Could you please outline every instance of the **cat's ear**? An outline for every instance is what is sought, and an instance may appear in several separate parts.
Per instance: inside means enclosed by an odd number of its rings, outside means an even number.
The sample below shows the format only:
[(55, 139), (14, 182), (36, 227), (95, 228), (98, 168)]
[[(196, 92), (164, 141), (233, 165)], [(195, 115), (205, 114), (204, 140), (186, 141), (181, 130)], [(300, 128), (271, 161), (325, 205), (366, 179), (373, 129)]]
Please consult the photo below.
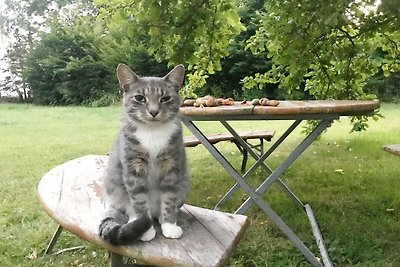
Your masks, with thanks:
[(123, 64), (119, 64), (117, 68), (117, 76), (120, 86), (121, 87), (123, 91), (127, 91), (129, 87), (129, 85), (138, 81), (140, 79), (139, 78), (127, 65)]
[(167, 81), (177, 85), (180, 87), (182, 84), (184, 79), (185, 73), (184, 66), (182, 65), (178, 65), (165, 76), (164, 79), (167, 80)]

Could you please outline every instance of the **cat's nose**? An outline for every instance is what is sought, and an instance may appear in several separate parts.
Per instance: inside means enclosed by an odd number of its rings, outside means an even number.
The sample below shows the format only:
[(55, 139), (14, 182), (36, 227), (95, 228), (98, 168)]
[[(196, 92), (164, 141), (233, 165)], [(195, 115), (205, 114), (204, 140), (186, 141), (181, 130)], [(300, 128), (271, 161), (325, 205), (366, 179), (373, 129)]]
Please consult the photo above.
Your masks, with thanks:
[(154, 119), (159, 113), (158, 111), (157, 111), (150, 111), (149, 113), (151, 114)]

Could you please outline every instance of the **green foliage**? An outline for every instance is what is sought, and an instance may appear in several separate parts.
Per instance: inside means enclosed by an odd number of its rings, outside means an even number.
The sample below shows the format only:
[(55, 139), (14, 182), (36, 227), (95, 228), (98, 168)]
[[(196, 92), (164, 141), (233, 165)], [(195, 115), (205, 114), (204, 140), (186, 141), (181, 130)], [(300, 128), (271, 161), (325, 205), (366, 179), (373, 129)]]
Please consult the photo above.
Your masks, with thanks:
[[(18, 37), (8, 56), (12, 62), (13, 77), (8, 77), (2, 85), (7, 88), (25, 88), (25, 96), (30, 85), (37, 103), (50, 104), (82, 104), (103, 105), (117, 101), (120, 96), (114, 73), (116, 65), (121, 62), (128, 64), (140, 75), (165, 75), (173, 64), (186, 63), (188, 72), (185, 96), (212, 94), (216, 96), (248, 99), (264, 96), (279, 99), (349, 99), (369, 99), (376, 94), (392, 101), (398, 98), (395, 73), (399, 70), (399, 21), (394, 0), (384, 0), (377, 10), (365, 11), (371, 1), (320, 0), (314, 1), (280, 1), (246, 0), (238, 2), (233, 0), (157, 1), (97, 0), (94, 8), (89, 0), (61, 0), (53, 1), (35, 0), (23, 1), (7, 0), (7, 16), (1, 17), (2, 31)], [(69, 5), (61, 11), (53, 6), (61, 7)], [(45, 29), (44, 33), (38, 35), (39, 29)], [(34, 20), (35, 15), (44, 20)], [(52, 16), (58, 19), (45, 20)], [(19, 13), (11, 8), (18, 7)], [(92, 18), (98, 14), (97, 21)]]
[(29, 55), (25, 76), (31, 87), (32, 94), (36, 103), (58, 105), (71, 104), (75, 105), (86, 104), (99, 99), (113, 99), (108, 96), (118, 91), (115, 81), (113, 70), (102, 63), (100, 50), (96, 46), (101, 40), (101, 26), (95, 23), (94, 17), (86, 16), (67, 21), (53, 23), (49, 33), (43, 33), (39, 42), (36, 42)]
[(103, 41), (98, 45), (101, 52), (101, 59), (109, 68), (114, 70), (119, 63), (124, 63), (130, 66), (134, 70), (136, 74), (143, 76), (163, 76), (167, 74), (170, 70), (167, 66), (167, 62), (163, 61), (161, 62), (157, 62), (154, 57), (150, 56), (147, 51), (145, 46), (143, 45), (132, 43), (129, 39), (125, 38), (118, 41), (120, 42), (115, 42), (115, 39), (111, 35), (107, 35), (103, 37)]
[[(265, 3), (266, 12), (262, 18), (262, 23), (253, 36), (249, 39), (247, 48), (257, 54), (263, 54), (265, 58), (272, 59), (273, 65), (269, 71), (246, 77), (244, 87), (249, 88), (259, 87), (263, 88), (265, 83), (278, 83), (280, 88), (290, 93), (294, 90), (299, 90), (303, 87), (314, 99), (371, 99), (371, 95), (364, 92), (363, 89), (370, 76), (375, 75), (381, 68), (385, 76), (400, 70), (399, 60), (400, 54), (397, 45), (400, 41), (400, 35), (398, 31), (400, 21), (398, 17), (383, 7), (374, 10), (371, 1), (358, 1), (350, 2), (346, 0), (288, 1), (271, 0)], [(353, 122), (354, 124), (364, 125), (362, 119)], [(366, 129), (356, 125), (354, 129)]]
[(379, 73), (369, 79), (367, 84), (365, 87), (365, 92), (374, 94), (378, 96), (381, 101), (387, 102), (391, 102), (400, 103), (400, 72), (392, 73), (386, 78), (381, 70)]
[(53, 1), (43, 0), (27, 0), (23, 1), (13, 0), (4, 0), (4, 8), (0, 14), (0, 33), (5, 36), (8, 43), (7, 52), (5, 58), (9, 68), (1, 71), (6, 74), (6, 81), (0, 82), (0, 88), (9, 91), (17, 92), (25, 101), (30, 97), (28, 84), (23, 75), (27, 62), (27, 55), (34, 42), (38, 37), (40, 31), (46, 28), (46, 23), (48, 19), (61, 10), (61, 7), (72, 4), (79, 5), (79, 12), (76, 12), (75, 16), (78, 16), (91, 10), (92, 5), (89, 0), (57, 0)]
[[(274, 64), (268, 72), (258, 73), (251, 77), (246, 78), (245, 86), (249, 88), (262, 85), (268, 82), (279, 83), (279, 87), (290, 92), (304, 84), (307, 91), (317, 99), (365, 99), (366, 95), (362, 90), (368, 78), (375, 74), (380, 67), (387, 73), (397, 71), (400, 66), (398, 62), (399, 54), (396, 43), (400, 42), (400, 36), (396, 28), (399, 24), (398, 18), (387, 12), (365, 12), (369, 5), (368, 1), (349, 2), (345, 0), (317, 1), (274, 1), (266, 1), (266, 9), (268, 13), (263, 16), (261, 25), (254, 36), (249, 39), (248, 47), (254, 53), (262, 53), (267, 58), (272, 58)], [(372, 57), (379, 48), (385, 52), (384, 57)]]
[(189, 71), (188, 77), (187, 94), (192, 94), (193, 90), (204, 85), (208, 76), (221, 69), (221, 59), (228, 54), (227, 48), (232, 37), (243, 30), (238, 13), (237, 13), (234, 0), (208, 0), (181, 1), (175, 0), (163, 1), (151, 0), (141, 1), (113, 0), (109, 1), (97, 0), (95, 2), (100, 11), (100, 18), (105, 20), (112, 34), (119, 40), (127, 38), (136, 44), (144, 43), (149, 54), (154, 56), (158, 61), (167, 60), (169, 65), (174, 65), (180, 63), (185, 63)]
[[(272, 64), (271, 62), (266, 60), (258, 55), (254, 55), (249, 51), (245, 50), (246, 44), (246, 40), (255, 33), (256, 28), (259, 26), (260, 14), (263, 10), (263, 0), (247, 0), (241, 2), (240, 6), (237, 9), (242, 23), (246, 30), (244, 30), (234, 37), (227, 48), (228, 54), (221, 62), (222, 69), (219, 71), (211, 75), (207, 80), (207, 84), (201, 88), (196, 90), (195, 93), (201, 95), (210, 94), (221, 97), (233, 97), (237, 99), (240, 99), (244, 97), (241, 82), (244, 77), (251, 75), (257, 72), (263, 72), (268, 70)], [(261, 95), (265, 96), (265, 92), (261, 91), (246, 92), (247, 99), (251, 95)]]

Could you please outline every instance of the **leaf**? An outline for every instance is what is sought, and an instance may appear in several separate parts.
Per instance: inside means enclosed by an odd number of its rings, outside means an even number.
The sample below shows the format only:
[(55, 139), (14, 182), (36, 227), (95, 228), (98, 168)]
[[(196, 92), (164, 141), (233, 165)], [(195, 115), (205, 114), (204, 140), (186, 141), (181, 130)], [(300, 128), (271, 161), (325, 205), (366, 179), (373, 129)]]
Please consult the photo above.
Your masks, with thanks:
[(151, 18), (153, 21), (157, 21), (160, 17), (162, 13), (162, 10), (159, 4), (154, 2), (149, 9), (149, 13)]
[(325, 22), (326, 24), (332, 27), (335, 27), (338, 23), (338, 15), (339, 14), (335, 13), (333, 14), (326, 19)]
[(239, 15), (236, 11), (235, 9), (231, 9), (225, 12), (224, 11), (225, 19), (226, 19), (228, 24), (232, 26), (238, 27), (238, 26), (242, 28), (244, 31), (244, 26), (240, 23), (240, 19)]
[(94, 0), (93, 3), (94, 5), (99, 6), (105, 5), (109, 2), (106, 0)]

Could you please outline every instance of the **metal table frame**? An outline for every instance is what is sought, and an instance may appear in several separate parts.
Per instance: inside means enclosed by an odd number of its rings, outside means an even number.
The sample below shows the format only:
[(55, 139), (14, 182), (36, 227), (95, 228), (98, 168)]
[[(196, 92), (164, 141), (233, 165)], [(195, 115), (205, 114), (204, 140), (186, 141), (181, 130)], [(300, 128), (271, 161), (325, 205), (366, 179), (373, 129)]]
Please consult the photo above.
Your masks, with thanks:
[[(234, 179), (236, 183), (217, 204), (216, 207), (229, 199), (237, 189), (241, 188), (247, 193), (248, 197), (246, 201), (237, 209), (235, 213), (241, 214), (245, 213), (253, 202), (258, 205), (261, 209), (286, 236), (292, 243), (308, 260), (314, 266), (332, 266), (321, 232), (319, 228), (312, 209), (310, 205), (302, 202), (289, 188), (280, 178), (280, 177), (290, 166), (313, 142), (334, 120), (339, 118), (340, 114), (314, 114), (312, 115), (274, 116), (248, 115), (236, 116), (212, 115), (214, 116), (195, 116), (185, 115), (182, 119), (184, 124), (198, 139), (211, 154)], [(281, 186), (290, 199), (304, 210), (310, 222), (313, 234), (316, 240), (323, 262), (319, 260), (280, 217), (262, 198), (262, 195), (276, 182)], [(256, 161), (248, 170), (244, 175), (241, 175), (229, 162), (214, 145), (208, 141), (205, 134), (196, 126), (195, 121), (219, 121), (236, 139), (248, 152)], [(228, 122), (234, 120), (290, 120), (294, 121), (280, 137), (260, 156), (252, 150), (250, 146), (239, 136), (235, 130)], [(300, 124), (304, 120), (311, 120), (320, 120), (319, 125), (301, 141), (280, 165), (275, 170), (271, 170), (264, 162), (283, 142)], [(270, 174), (259, 186), (256, 190), (252, 189), (245, 180), (252, 175), (259, 166)]]

